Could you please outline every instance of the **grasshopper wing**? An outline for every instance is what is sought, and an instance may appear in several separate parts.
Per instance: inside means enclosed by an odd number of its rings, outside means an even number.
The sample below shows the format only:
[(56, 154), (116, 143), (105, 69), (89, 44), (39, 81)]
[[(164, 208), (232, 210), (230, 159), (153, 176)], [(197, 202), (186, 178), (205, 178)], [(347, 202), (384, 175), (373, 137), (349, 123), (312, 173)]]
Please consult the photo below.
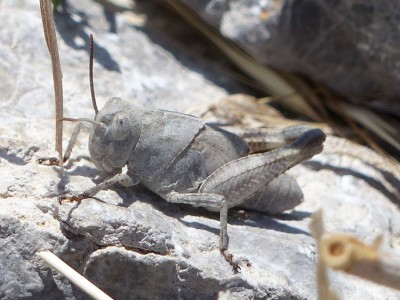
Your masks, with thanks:
[(159, 110), (144, 110), (142, 117), (142, 128), (140, 137), (131, 157), (130, 162), (130, 166), (143, 178), (149, 180), (153, 180), (162, 174), (165, 169), (172, 164), (174, 160), (181, 152), (185, 150), (197, 134), (205, 125), (204, 121), (196, 117), (189, 115), (174, 112)]

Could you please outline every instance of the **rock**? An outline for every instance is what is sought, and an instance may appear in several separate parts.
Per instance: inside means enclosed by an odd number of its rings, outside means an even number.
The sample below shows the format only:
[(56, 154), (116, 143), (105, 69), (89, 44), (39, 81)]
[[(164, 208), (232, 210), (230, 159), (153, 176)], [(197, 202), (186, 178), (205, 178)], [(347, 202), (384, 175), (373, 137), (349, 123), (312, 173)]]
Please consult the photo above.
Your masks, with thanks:
[[(304, 202), (292, 211), (275, 217), (248, 211), (248, 219), (233, 209), (229, 219), (230, 250), (241, 269), (237, 274), (218, 251), (219, 215), (202, 209), (168, 203), (141, 187), (112, 189), (100, 192), (95, 198), (76, 203), (58, 203), (58, 196), (66, 190), (81, 191), (91, 186), (97, 172), (88, 155), (87, 144), (88, 135), (83, 133), (79, 138), (71, 159), (66, 165), (66, 174), (62, 177), (57, 168), (37, 164), (38, 157), (52, 155), (54, 132), (51, 67), (42, 31), (37, 1), (3, 3), (0, 13), (3, 25), (0, 29), (0, 56), (10, 58), (1, 62), (0, 78), (0, 299), (88, 299), (85, 295), (60, 274), (48, 266), (35, 255), (37, 251), (49, 249), (115, 299), (215, 299), (220, 291), (229, 290), (233, 299), (312, 299), (316, 297), (315, 274), (315, 243), (308, 230), (311, 213), (323, 206), (328, 229), (348, 232), (369, 243), (378, 233), (385, 233), (384, 247), (399, 252), (400, 240), (399, 208), (393, 203), (399, 190), (400, 175), (373, 152), (337, 139), (328, 139), (324, 153), (288, 172), (296, 178), (304, 193)], [(93, 114), (89, 98), (87, 74), (87, 53), (81, 45), (89, 32), (94, 32), (97, 46), (101, 48), (95, 62), (96, 90), (100, 108), (108, 97), (117, 96), (135, 100), (142, 105), (184, 111), (195, 103), (205, 107), (227, 95), (226, 90), (213, 84), (202, 75), (181, 64), (172, 54), (157, 44), (146, 24), (133, 26), (127, 20), (127, 14), (115, 14), (115, 33), (110, 31), (102, 8), (96, 1), (69, 1), (69, 12), (57, 16), (58, 27), (61, 31), (59, 43), (64, 75), (65, 115), (92, 118)], [(399, 293), (355, 278), (332, 272), (331, 277), (334, 285), (343, 297), (354, 299), (378, 299), (399, 298)], [(66, 125), (64, 141), (70, 134), (73, 127)]]
[(62, 205), (59, 212), (59, 219), (65, 228), (77, 235), (86, 236), (96, 244), (101, 246), (120, 245), (130, 248), (136, 248), (145, 251), (149, 251), (159, 253), (166, 253), (173, 249), (174, 245), (170, 244), (171, 238), (171, 228), (166, 225), (162, 214), (148, 214), (149, 209), (148, 205), (137, 205), (133, 204), (128, 207), (119, 207), (114, 204), (100, 203), (94, 200), (89, 200), (81, 203), (78, 210), (74, 209), (75, 205)]
[(194, 10), (204, 21), (213, 26), (225, 37), (236, 43), (262, 64), (286, 72), (302, 74), (318, 82), (322, 82), (333, 90), (349, 98), (355, 102), (374, 107), (386, 112), (400, 116), (400, 104), (398, 100), (400, 89), (397, 83), (400, 78), (399, 68), (400, 56), (396, 50), (399, 33), (396, 26), (397, 20), (398, 2), (371, 1), (367, 2), (358, 0), (346, 1), (322, 1), (318, 0), (298, 1), (257, 1), (249, 0), (239, 1), (217, 0), (203, 1), (179, 0)]

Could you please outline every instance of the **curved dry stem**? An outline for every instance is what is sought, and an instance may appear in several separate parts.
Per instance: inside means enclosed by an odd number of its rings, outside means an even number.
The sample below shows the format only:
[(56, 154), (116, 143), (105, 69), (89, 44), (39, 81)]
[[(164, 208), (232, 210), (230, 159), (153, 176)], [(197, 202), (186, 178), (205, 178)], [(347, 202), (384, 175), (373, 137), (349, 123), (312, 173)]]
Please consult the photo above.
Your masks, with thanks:
[(63, 172), (62, 147), (62, 138), (63, 124), (60, 120), (63, 116), (63, 98), (62, 73), (58, 50), (57, 39), (54, 22), (52, 11), (51, 0), (40, 0), (40, 6), (43, 26), (45, 38), (50, 55), (52, 64), (54, 86), (55, 98), (56, 122), (56, 134), (55, 149), (59, 154), (59, 163), (61, 171)]
[(92, 103), (95, 112), (95, 116), (97, 116), (98, 112), (98, 108), (97, 106), (94, 88), (93, 71), (93, 67), (94, 49), (93, 34), (90, 34), (90, 51), (89, 70), (90, 87)]
[(322, 236), (320, 243), (321, 243), (320, 251), (321, 258), (326, 265), (334, 269), (342, 271), (395, 289), (400, 290), (400, 256), (393, 253), (380, 251), (379, 242), (372, 245), (367, 245), (350, 235), (337, 233), (339, 234), (326, 234)]
[(326, 267), (330, 267), (336, 270), (342, 271), (376, 283), (400, 290), (400, 255), (393, 253), (385, 252), (380, 249), (382, 238), (380, 235), (372, 245), (367, 245), (351, 235), (342, 233), (325, 233), (321, 209), (318, 212), (314, 213), (310, 226), (313, 235), (316, 240), (320, 258), (318, 263), (317, 272), (319, 299), (331, 299), (330, 286), (329, 279), (326, 272)]

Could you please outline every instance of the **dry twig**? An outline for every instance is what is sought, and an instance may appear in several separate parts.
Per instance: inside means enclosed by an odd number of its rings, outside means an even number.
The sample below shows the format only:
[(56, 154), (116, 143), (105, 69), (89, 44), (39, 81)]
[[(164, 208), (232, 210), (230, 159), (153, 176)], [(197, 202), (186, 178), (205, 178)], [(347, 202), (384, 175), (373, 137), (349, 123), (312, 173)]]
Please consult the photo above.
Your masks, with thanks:
[(335, 234), (324, 234), (321, 239), (321, 244), (320, 251), (321, 258), (326, 265), (336, 270), (339, 270), (395, 289), (400, 290), (400, 256), (393, 253), (380, 251), (380, 239), (371, 245), (367, 245), (350, 235), (338, 233)]
[(94, 299), (107, 300), (112, 300), (112, 298), (110, 297), (77, 272), (64, 262), (55, 255), (49, 251), (41, 251), (36, 254), (48, 264), (54, 268), (82, 290)]
[(90, 47), (89, 54), (90, 52), (89, 67), (89, 71), (90, 87), (92, 103), (95, 113), (95, 117), (96, 117), (98, 113), (98, 109), (96, 101), (94, 86), (93, 73), (93, 67), (94, 49), (93, 34), (90, 34)]
[[(323, 300), (336, 300), (340, 299), (337, 293), (330, 284), (329, 278), (327, 273), (327, 269), (325, 264), (322, 260), (321, 255), (317, 263), (317, 270), (316, 275), (317, 281), (318, 299)], [(317, 248), (319, 253), (321, 253), (321, 246), (322, 248), (321, 239), (325, 231), (324, 227), (322, 215), (322, 209), (314, 213), (310, 226), (310, 229), (313, 235), (317, 242)]]
[(51, 0), (40, 0), (40, 6), (44, 33), (47, 45), (50, 55), (52, 64), (54, 87), (55, 97), (56, 119), (56, 134), (55, 149), (59, 155), (59, 165), (63, 173), (62, 145), (62, 138), (63, 124), (61, 120), (63, 117), (63, 97), (62, 74), (57, 43), (57, 39), (52, 11)]
[(342, 271), (376, 283), (400, 290), (400, 256), (394, 253), (381, 251), (381, 237), (377, 238), (375, 242), (371, 245), (367, 245), (350, 235), (342, 233), (325, 233), (321, 210), (314, 214), (310, 228), (317, 242), (320, 259), (318, 263), (317, 271), (319, 299), (337, 299), (336, 293), (332, 291), (326, 271), (326, 267), (330, 267), (336, 270)]

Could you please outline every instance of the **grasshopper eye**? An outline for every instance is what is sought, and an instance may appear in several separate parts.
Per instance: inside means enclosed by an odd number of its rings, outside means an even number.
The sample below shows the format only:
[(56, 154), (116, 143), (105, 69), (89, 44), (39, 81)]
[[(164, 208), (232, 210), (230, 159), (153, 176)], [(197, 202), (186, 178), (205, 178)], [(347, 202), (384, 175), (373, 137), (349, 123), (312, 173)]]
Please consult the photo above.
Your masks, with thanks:
[(110, 125), (109, 130), (110, 133), (114, 140), (120, 140), (118, 141), (125, 139), (129, 134), (131, 129), (129, 117), (126, 114), (122, 113), (116, 113)]

